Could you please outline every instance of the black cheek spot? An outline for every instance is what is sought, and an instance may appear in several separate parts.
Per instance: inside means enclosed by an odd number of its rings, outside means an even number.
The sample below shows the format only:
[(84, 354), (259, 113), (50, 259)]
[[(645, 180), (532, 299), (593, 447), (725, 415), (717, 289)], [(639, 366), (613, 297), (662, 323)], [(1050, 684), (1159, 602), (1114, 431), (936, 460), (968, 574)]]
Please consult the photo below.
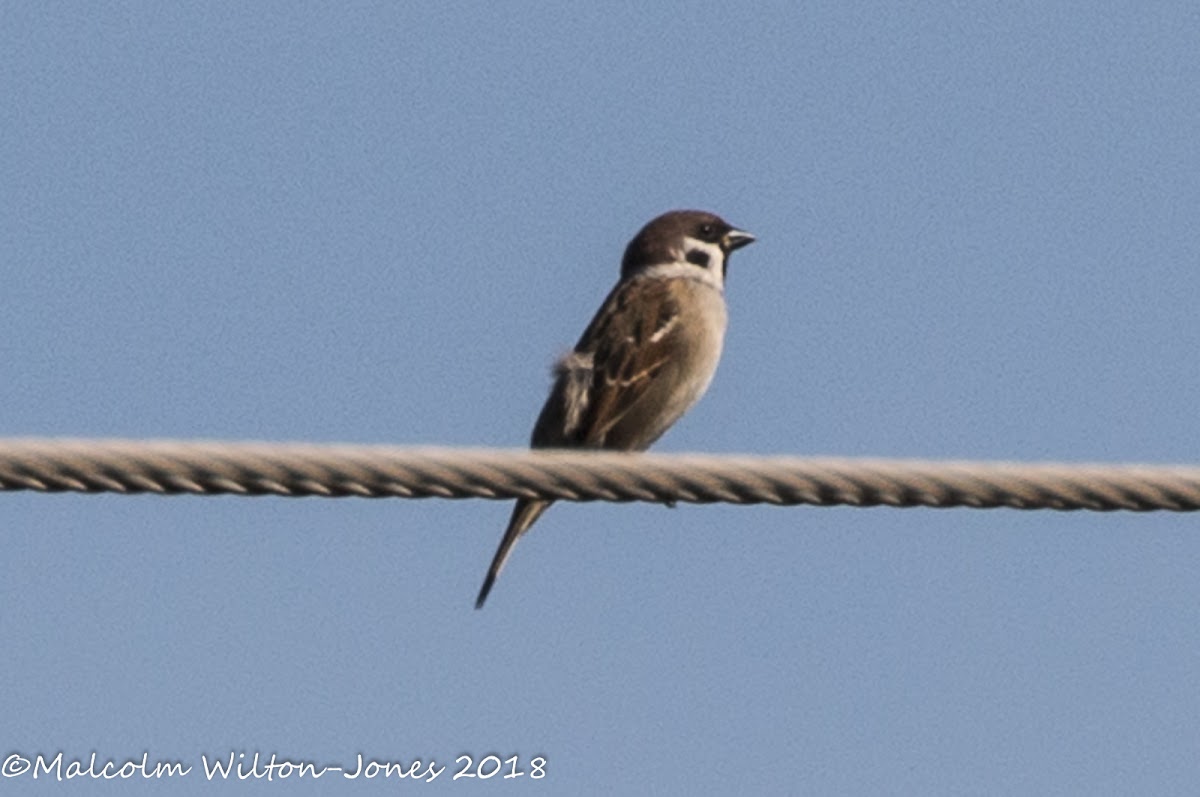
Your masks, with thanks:
[(710, 258), (708, 253), (699, 249), (692, 249), (687, 252), (686, 257), (686, 261), (703, 268), (708, 268)]

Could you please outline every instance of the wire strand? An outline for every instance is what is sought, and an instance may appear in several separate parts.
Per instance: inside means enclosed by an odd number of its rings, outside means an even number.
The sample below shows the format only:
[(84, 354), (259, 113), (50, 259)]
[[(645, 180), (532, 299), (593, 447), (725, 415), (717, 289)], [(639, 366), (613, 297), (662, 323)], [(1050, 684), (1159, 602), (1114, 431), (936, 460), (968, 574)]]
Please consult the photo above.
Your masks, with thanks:
[(634, 454), (594, 451), (505, 450), (246, 442), (0, 438), (0, 490), (91, 493), (349, 497), (536, 498), (575, 501), (629, 501), (833, 506), (952, 507), (1078, 510), (1189, 511), (1200, 509), (1200, 466), (1171, 466), (694, 455)]

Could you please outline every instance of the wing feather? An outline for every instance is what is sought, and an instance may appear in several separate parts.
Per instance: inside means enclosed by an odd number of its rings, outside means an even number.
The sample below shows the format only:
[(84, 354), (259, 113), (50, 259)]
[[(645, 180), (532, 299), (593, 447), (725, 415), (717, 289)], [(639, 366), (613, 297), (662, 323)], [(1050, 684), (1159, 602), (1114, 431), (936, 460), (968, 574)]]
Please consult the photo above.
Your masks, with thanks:
[(609, 431), (633, 409), (671, 358), (672, 344), (669, 332), (676, 324), (681, 310), (671, 282), (662, 280), (633, 280), (616, 292), (593, 324), (580, 342), (581, 346), (590, 345), (593, 365), (587, 405), (578, 433), (583, 445), (604, 447)]

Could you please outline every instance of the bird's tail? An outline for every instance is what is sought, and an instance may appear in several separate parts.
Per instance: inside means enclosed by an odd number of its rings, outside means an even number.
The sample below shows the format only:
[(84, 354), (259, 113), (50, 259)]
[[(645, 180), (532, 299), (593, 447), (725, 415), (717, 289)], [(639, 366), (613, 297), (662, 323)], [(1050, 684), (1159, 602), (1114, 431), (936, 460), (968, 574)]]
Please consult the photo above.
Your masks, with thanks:
[(495, 581), (509, 557), (516, 542), (550, 505), (550, 501), (519, 499), (516, 504), (505, 532), (483, 582), (475, 604), (476, 609), (482, 608)]

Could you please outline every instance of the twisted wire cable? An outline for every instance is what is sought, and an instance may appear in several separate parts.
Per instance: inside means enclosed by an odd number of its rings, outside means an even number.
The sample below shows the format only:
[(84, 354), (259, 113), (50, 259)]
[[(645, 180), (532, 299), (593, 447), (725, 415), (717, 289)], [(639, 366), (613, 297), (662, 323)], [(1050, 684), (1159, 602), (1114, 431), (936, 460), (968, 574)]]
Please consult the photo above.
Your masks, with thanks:
[(575, 501), (626, 501), (834, 506), (952, 507), (1078, 510), (1193, 511), (1200, 509), (1200, 466), (1075, 464), (695, 455), (635, 454), (593, 451), (545, 451), (240, 442), (36, 439), (0, 439), (0, 491), (97, 492), (211, 495), (215, 494), (342, 497), (541, 498)]

